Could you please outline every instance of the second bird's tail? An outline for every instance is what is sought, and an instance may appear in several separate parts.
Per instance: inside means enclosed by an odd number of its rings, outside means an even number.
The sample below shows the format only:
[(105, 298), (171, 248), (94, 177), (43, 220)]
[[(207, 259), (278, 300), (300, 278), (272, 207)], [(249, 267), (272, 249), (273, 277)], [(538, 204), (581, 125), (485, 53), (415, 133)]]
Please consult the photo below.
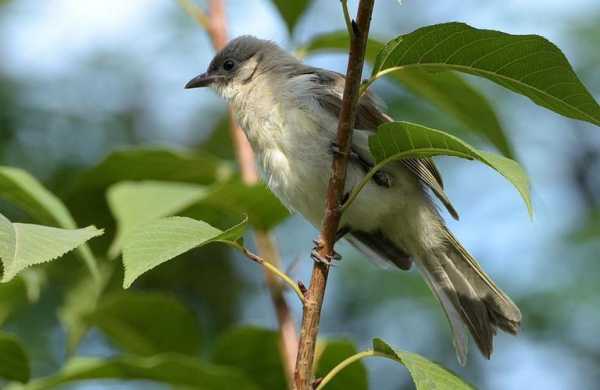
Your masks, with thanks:
[(462, 246), (449, 231), (444, 229), (445, 246), (429, 253), (416, 261), (419, 270), (444, 309), (452, 329), (455, 347), (459, 361), (463, 366), (466, 362), (467, 352), (467, 336), (464, 331), (465, 326), (474, 339), (481, 353), (489, 359), (493, 348), (493, 338), (498, 328), (512, 334), (516, 334), (520, 326), (521, 314), (518, 308), (507, 295), (500, 290), (483, 270), (477, 262)]

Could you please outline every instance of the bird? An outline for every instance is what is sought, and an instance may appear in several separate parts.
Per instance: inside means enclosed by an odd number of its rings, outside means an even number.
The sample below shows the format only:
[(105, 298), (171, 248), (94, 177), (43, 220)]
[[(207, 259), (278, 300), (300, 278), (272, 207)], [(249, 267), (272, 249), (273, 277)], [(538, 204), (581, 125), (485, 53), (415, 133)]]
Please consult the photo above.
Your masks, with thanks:
[[(184, 88), (209, 87), (227, 101), (254, 152), (264, 180), (270, 189), (290, 211), (299, 213), (318, 229), (322, 221), (332, 161), (339, 149), (335, 141), (345, 82), (345, 77), (339, 73), (306, 64), (271, 41), (245, 35), (232, 40), (214, 56), (206, 71), (190, 80)], [(367, 257), (406, 271), (414, 264), (439, 302), (449, 322), (458, 361), (462, 365), (466, 365), (469, 332), (483, 356), (489, 359), (493, 350), (493, 338), (499, 329), (516, 336), (521, 324), (521, 312), (513, 302), (490, 278), (471, 254), (463, 247), (446, 226), (434, 198), (438, 199), (453, 218), (458, 219), (458, 214), (444, 191), (442, 176), (431, 158), (411, 158), (390, 163), (372, 177), (351, 205), (343, 213), (336, 239), (345, 239)], [(344, 192), (349, 194), (376, 163), (369, 149), (368, 139), (381, 124), (392, 121), (391, 117), (384, 113), (378, 97), (369, 91), (359, 98), (349, 155)]]

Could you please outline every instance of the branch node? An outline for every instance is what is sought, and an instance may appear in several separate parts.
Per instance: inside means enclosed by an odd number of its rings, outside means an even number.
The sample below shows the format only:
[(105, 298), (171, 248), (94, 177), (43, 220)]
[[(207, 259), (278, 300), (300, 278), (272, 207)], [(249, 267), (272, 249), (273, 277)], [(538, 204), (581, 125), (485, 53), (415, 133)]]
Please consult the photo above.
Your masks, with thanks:
[(352, 27), (352, 30), (355, 38), (360, 36), (360, 29), (358, 25), (354, 19), (353, 19), (351, 23)]

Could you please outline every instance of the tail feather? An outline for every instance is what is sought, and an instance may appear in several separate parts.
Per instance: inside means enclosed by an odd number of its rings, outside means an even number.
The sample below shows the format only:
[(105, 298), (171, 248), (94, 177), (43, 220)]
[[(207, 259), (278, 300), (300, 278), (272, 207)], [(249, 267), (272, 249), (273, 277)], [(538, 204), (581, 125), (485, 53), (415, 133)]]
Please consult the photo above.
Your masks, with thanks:
[(485, 273), (474, 258), (460, 245), (450, 232), (445, 230), (447, 246), (428, 254), (418, 261), (418, 267), (434, 294), (440, 302), (449, 320), (454, 336), (454, 343), (459, 361), (462, 365), (466, 360), (466, 340), (464, 336), (464, 325), (468, 329), (482, 354), (489, 359), (493, 350), (493, 338), (496, 333), (497, 328), (512, 334), (517, 334), (521, 319), (521, 314), (518, 308), (493, 282)]

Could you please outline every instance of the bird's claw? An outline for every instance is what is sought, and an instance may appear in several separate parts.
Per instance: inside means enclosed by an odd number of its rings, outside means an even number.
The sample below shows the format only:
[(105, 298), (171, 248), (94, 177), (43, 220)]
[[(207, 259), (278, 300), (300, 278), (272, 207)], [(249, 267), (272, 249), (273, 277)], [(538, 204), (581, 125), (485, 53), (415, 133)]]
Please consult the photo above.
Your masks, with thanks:
[(316, 239), (312, 241), (315, 245), (311, 252), (311, 257), (315, 262), (324, 264), (328, 265), (332, 265), (333, 261), (337, 262), (342, 260), (342, 256), (338, 253), (334, 251), (332, 255), (326, 255), (324, 256), (319, 253), (323, 246), (319, 240)]

